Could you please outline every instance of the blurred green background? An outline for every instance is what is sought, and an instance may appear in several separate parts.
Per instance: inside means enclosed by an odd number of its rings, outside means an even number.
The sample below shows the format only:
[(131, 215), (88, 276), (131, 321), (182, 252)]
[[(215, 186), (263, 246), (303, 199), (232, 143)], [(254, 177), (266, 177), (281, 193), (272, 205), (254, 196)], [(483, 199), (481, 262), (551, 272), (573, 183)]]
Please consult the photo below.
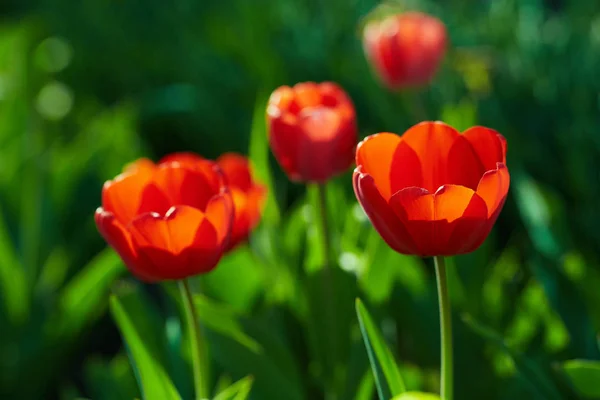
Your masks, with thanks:
[(335, 80), (347, 90), (356, 106), (361, 136), (381, 131), (402, 132), (421, 119), (442, 120), (462, 130), (477, 123), (496, 129), (507, 137), (512, 184), (506, 206), (491, 236), (478, 252), (450, 260), (450, 287), (455, 315), (456, 399), (569, 399), (578, 397), (562, 365), (570, 359), (600, 360), (596, 335), (600, 326), (600, 134), (600, 2), (568, 0), (454, 0), (393, 3), (426, 10), (446, 22), (451, 45), (433, 85), (420, 91), (391, 93), (378, 83), (361, 52), (360, 27), (364, 17), (379, 3), (373, 0), (175, 0), (86, 0), (3, 0), (0, 9), (0, 399), (130, 399), (139, 394), (120, 336), (108, 309), (108, 294), (134, 292), (147, 297), (148, 336), (157, 335), (156, 345), (164, 350), (166, 367), (183, 397), (190, 398), (189, 359), (168, 356), (186, 340), (178, 321), (176, 304), (156, 286), (143, 286), (131, 278), (95, 229), (92, 214), (100, 202), (102, 183), (119, 173), (123, 165), (143, 155), (156, 159), (171, 151), (188, 150), (213, 158), (228, 150), (250, 154), (261, 179), (270, 184), (273, 196), (263, 222), (250, 245), (225, 258), (217, 271), (198, 280), (206, 296), (203, 307), (216, 373), (214, 387), (253, 374), (252, 399), (319, 399), (324, 382), (333, 382), (340, 399), (371, 398), (373, 391), (366, 353), (355, 321), (354, 297), (361, 296), (378, 322), (411, 389), (438, 391), (439, 341), (435, 284), (430, 261), (401, 256), (388, 249), (366, 221), (352, 194), (350, 172), (328, 185), (336, 253), (339, 315), (334, 358), (323, 358), (321, 299), (314, 292), (320, 254), (314, 218), (315, 191), (288, 182), (265, 146), (264, 108), (269, 93), (280, 85), (306, 81)]

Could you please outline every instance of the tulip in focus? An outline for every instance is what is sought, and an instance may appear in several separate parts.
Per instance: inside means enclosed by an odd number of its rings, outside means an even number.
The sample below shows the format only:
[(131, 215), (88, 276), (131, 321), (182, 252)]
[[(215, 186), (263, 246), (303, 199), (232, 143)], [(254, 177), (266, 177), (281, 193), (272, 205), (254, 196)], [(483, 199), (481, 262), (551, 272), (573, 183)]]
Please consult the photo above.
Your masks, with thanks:
[(229, 243), (234, 217), (233, 201), (225, 182), (225, 178), (216, 163), (206, 160), (188, 166), (177, 162), (162, 162), (155, 164), (146, 159), (141, 159), (127, 167), (123, 173), (105, 184), (102, 191), (102, 206), (96, 210), (95, 219), (98, 230), (111, 247), (117, 252), (131, 272), (141, 280), (149, 282), (183, 279), (194, 275), (211, 271), (217, 264)]
[[(226, 182), (233, 199), (235, 214), (234, 222), (230, 240), (226, 250), (227, 251), (231, 250), (246, 240), (251, 232), (259, 223), (262, 215), (262, 211), (266, 201), (267, 187), (255, 181), (252, 176), (250, 163), (247, 157), (236, 153), (225, 153), (218, 158), (216, 162), (225, 176)], [(203, 162), (203, 158), (193, 153), (185, 152), (171, 154), (161, 161), (176, 161), (185, 165), (192, 165)]]
[(349, 96), (337, 85), (331, 82), (319, 83), (307, 82), (297, 84), (293, 87), (283, 86), (275, 90), (270, 97), (267, 109), (268, 130), (270, 146), (277, 160), (291, 180), (316, 183), (324, 183), (330, 178), (347, 170), (352, 163), (357, 137), (355, 110)]
[(419, 12), (409, 12), (388, 16), (381, 20), (374, 20), (368, 23), (363, 32), (363, 46), (367, 57), (375, 70), (385, 84), (392, 89), (425, 85), (432, 80), (445, 54), (447, 41), (447, 35), (445, 26), (438, 18)]
[(364, 210), (378, 232), (390, 247), (400, 253), (424, 256), (445, 256), (472, 252), (480, 246), (489, 234), (504, 204), (509, 188), (510, 178), (506, 163), (506, 142), (502, 135), (491, 129), (480, 127), (473, 127), (461, 134), (450, 126), (440, 122), (423, 122), (411, 128), (401, 136), (390, 133), (382, 133), (369, 136), (358, 145), (356, 153), (356, 165), (353, 180), (355, 193)]

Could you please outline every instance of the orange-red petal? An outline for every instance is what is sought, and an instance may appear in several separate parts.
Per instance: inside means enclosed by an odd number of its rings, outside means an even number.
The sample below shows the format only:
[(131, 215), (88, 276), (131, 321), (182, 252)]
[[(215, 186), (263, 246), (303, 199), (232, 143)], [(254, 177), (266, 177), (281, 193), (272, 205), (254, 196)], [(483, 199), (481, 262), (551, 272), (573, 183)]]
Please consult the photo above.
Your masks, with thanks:
[(356, 196), (363, 209), (377, 231), (386, 243), (393, 249), (404, 254), (418, 254), (419, 250), (414, 240), (407, 230), (406, 227), (394, 212), (379, 191), (372, 176), (362, 172), (362, 167), (360, 166), (355, 169), (353, 176), (353, 185)]
[(213, 196), (207, 204), (205, 216), (213, 226), (217, 235), (217, 243), (224, 246), (229, 239), (235, 216), (235, 211), (233, 201), (229, 191), (224, 191), (223, 193)]
[(175, 162), (185, 166), (194, 167), (199, 163), (204, 163), (205, 159), (197, 154), (192, 152), (175, 152), (177, 153), (172, 153), (165, 156), (161, 159), (158, 164), (166, 164)]
[(303, 82), (295, 85), (293, 89), (294, 91), (294, 102), (296, 107), (300, 110), (307, 108), (316, 107), (322, 105), (321, 101), (322, 99), (320, 91), (319, 85), (313, 82)]
[(481, 162), (484, 168), (483, 172), (495, 169), (497, 162), (504, 162), (505, 156), (505, 141), (502, 136), (496, 131), (492, 129), (479, 126), (475, 126), (465, 131), (461, 136), (465, 138), (470, 144)]
[(431, 193), (424, 189), (415, 187), (403, 189), (390, 198), (390, 205), (402, 223), (407, 229), (417, 246), (418, 252), (412, 253), (424, 256), (460, 254), (478, 239), (487, 220), (487, 209), (484, 201), (472, 190), (461, 186), (444, 185), (435, 193)]
[(477, 188), (477, 193), (486, 203), (488, 211), (488, 218), (492, 218), (495, 214), (499, 212), (507, 196), (510, 184), (510, 176), (507, 167), (502, 163), (498, 163), (496, 168), (485, 173), (481, 179)]
[(102, 192), (102, 205), (105, 210), (110, 212), (125, 225), (139, 214), (141, 208), (159, 212), (166, 208), (165, 198), (156, 188), (151, 185), (154, 173), (154, 169), (140, 168), (130, 167), (129, 171), (118, 176), (114, 180), (105, 182)]
[(115, 250), (126, 266), (132, 273), (140, 279), (147, 282), (151, 282), (161, 279), (155, 275), (154, 266), (138, 256), (129, 233), (111, 212), (106, 211), (102, 208), (98, 208), (95, 213), (95, 222), (98, 230), (107, 243)]
[(244, 191), (250, 190), (253, 184), (253, 182), (250, 163), (247, 157), (236, 153), (224, 153), (216, 161), (225, 176), (227, 180), (227, 184), (231, 187), (236, 187)]
[(167, 196), (170, 206), (185, 205), (204, 210), (208, 202), (219, 190), (207, 177), (207, 175), (193, 168), (177, 163), (161, 164), (157, 169), (154, 180), (155, 185)]
[(180, 279), (211, 270), (217, 263), (222, 253), (222, 248), (218, 244), (216, 230), (203, 212), (195, 208), (187, 206), (172, 207), (164, 216), (154, 213), (148, 213), (140, 216), (131, 222), (130, 228), (132, 239), (137, 248), (139, 253), (143, 254), (154, 263), (162, 280)]
[(216, 163), (191, 152), (180, 152), (167, 155), (160, 160), (159, 167), (164, 168), (170, 166), (174, 167), (179, 166), (192, 170), (199, 174), (203, 175), (206, 181), (212, 189), (213, 193), (217, 193), (224, 183), (222, 171)]
[(371, 176), (384, 199), (389, 199), (392, 194), (390, 175), (392, 162), (397, 148), (401, 141), (400, 136), (392, 133), (379, 133), (367, 137), (358, 144), (356, 152), (356, 164), (360, 167), (362, 172)]
[(402, 135), (402, 141), (411, 147), (416, 153), (420, 161), (422, 174), (422, 187), (433, 193), (441, 186), (448, 183), (447, 169), (449, 152), (456, 138), (461, 134), (452, 127), (442, 122), (422, 122), (412, 127)]
[(147, 174), (153, 174), (154, 170), (156, 166), (150, 159), (146, 158), (141, 158), (137, 160), (128, 164), (123, 168), (123, 172), (127, 173), (131, 173), (140, 172)]

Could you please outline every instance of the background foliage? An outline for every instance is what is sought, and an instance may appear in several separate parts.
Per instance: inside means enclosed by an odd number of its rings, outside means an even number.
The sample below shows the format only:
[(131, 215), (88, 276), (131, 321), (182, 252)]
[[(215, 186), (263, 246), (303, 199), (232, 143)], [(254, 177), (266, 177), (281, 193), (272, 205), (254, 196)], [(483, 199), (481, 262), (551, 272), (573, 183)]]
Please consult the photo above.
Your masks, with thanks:
[[(441, 18), (447, 25), (452, 45), (434, 84), (420, 92), (390, 93), (376, 82), (362, 54), (359, 29), (363, 17), (378, 4), (373, 0), (331, 0), (125, 1), (11, 0), (0, 3), (0, 342), (0, 397), (25, 399), (56, 398), (130, 399), (140, 394), (126, 354), (160, 358), (163, 370), (144, 371), (144, 377), (168, 373), (183, 399), (192, 396), (186, 351), (187, 339), (179, 322), (179, 302), (156, 286), (143, 286), (132, 279), (96, 232), (92, 217), (104, 181), (116, 175), (124, 164), (140, 156), (158, 157), (175, 150), (192, 150), (211, 158), (230, 150), (249, 153), (263, 181), (269, 182), (273, 193), (263, 223), (248, 245), (226, 258), (217, 271), (196, 281), (204, 294), (196, 299), (212, 351), (215, 392), (251, 374), (253, 399), (314, 399), (324, 386), (333, 387), (341, 399), (370, 399), (374, 394), (372, 378), (355, 311), (355, 297), (361, 297), (397, 361), (407, 389), (437, 392), (439, 345), (435, 283), (430, 261), (396, 255), (379, 239), (357, 205), (351, 190), (350, 172), (328, 185), (330, 212), (334, 222), (337, 295), (325, 300), (319, 286), (321, 251), (315, 215), (316, 192), (288, 182), (265, 146), (264, 107), (268, 94), (279, 85), (311, 80), (334, 80), (346, 88), (355, 103), (361, 135), (384, 131), (401, 132), (422, 119), (440, 119), (462, 129), (477, 124), (492, 127), (507, 136), (512, 183), (508, 201), (492, 235), (478, 252), (450, 260), (450, 288), (455, 318), (456, 399), (600, 398), (593, 388), (600, 358), (596, 336), (600, 323), (599, 257), (600, 127), (600, 5), (595, 1), (522, 0), (411, 2)], [(125, 349), (113, 320), (131, 321), (146, 329), (122, 332), (129, 342)], [(334, 301), (338, 310), (334, 327), (321, 309), (325, 301)], [(129, 340), (137, 334), (151, 340), (148, 348), (138, 348)]]

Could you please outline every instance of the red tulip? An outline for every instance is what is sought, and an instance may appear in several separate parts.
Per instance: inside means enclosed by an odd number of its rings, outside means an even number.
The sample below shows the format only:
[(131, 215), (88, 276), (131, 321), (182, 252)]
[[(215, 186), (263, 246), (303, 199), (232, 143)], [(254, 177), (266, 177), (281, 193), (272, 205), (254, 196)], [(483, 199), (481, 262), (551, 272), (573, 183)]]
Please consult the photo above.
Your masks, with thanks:
[(98, 208), (95, 215), (97, 228), (108, 243), (120, 256), (130, 271), (140, 279), (149, 282), (179, 279), (210, 271), (216, 266), (229, 242), (233, 222), (234, 212), (232, 197), (225, 184), (225, 179), (219, 168), (214, 162), (203, 160), (193, 166), (172, 162), (153, 163), (146, 159), (141, 159), (127, 167), (123, 173), (105, 184), (102, 191), (102, 207)]
[(345, 92), (336, 84), (329, 82), (318, 84), (311, 82), (297, 84), (293, 87), (283, 86), (273, 92), (268, 102), (267, 115), (270, 146), (276, 158), (290, 179), (294, 181), (315, 182), (322, 183), (348, 169), (352, 163), (357, 137), (356, 119), (353, 104)]
[(447, 38), (445, 25), (435, 17), (419, 12), (408, 12), (402, 14), (392, 15), (380, 20), (374, 20), (368, 23), (363, 32), (363, 43), (366, 55), (385, 84), (391, 88), (425, 85), (432, 79), (445, 53)]
[(510, 177), (506, 164), (506, 142), (502, 135), (491, 129), (480, 127), (473, 127), (461, 134), (452, 127), (440, 122), (424, 122), (410, 128), (402, 137), (391, 133), (382, 133), (370, 136), (359, 144), (356, 153), (357, 167), (354, 172), (353, 180), (355, 193), (364, 210), (378, 232), (390, 247), (401, 253), (425, 256), (444, 256), (472, 252), (480, 246), (488, 235), (504, 204), (510, 184)]
[[(217, 163), (225, 176), (227, 184), (233, 199), (235, 211), (235, 217), (231, 237), (227, 250), (231, 250), (239, 244), (247, 239), (250, 233), (258, 224), (262, 215), (262, 210), (265, 204), (267, 191), (266, 187), (253, 180), (249, 161), (245, 156), (234, 153), (226, 153), (217, 158)], [(204, 160), (196, 154), (183, 152), (173, 154), (162, 160), (175, 161), (184, 164), (192, 164)]]

